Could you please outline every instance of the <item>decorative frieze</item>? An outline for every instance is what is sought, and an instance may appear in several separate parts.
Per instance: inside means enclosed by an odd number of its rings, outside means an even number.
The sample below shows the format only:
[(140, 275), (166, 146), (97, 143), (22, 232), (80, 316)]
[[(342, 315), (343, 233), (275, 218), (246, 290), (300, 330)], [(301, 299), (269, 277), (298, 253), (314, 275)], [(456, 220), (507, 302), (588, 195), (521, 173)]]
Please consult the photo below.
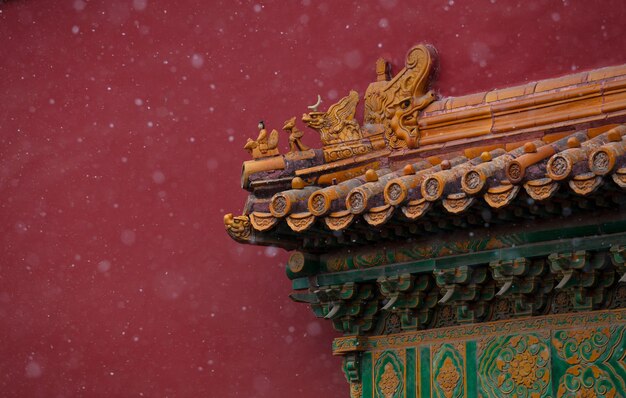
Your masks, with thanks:
[(349, 282), (342, 285), (335, 286), (321, 287), (313, 291), (316, 299), (310, 303), (314, 313), (318, 317), (331, 320), (335, 329), (346, 334), (361, 334), (370, 330), (374, 324), (374, 317), (378, 309), (378, 304), (374, 287), (370, 284), (357, 284), (353, 282)]
[[(625, 245), (614, 245), (603, 250), (554, 253), (538, 257), (521, 257), (510, 260), (498, 260), (483, 264), (460, 266), (434, 270), (430, 273), (426, 272), (403, 273), (389, 276), (381, 276), (374, 280), (312, 287), (307, 290), (294, 291), (292, 298), (296, 301), (308, 303), (318, 317), (331, 320), (335, 328), (347, 335), (367, 336), (376, 331), (375, 325), (382, 322), (386, 325), (393, 319), (397, 320), (398, 328), (392, 333), (498, 320), (547, 314), (570, 313), (595, 309), (620, 307), (626, 304), (626, 290), (620, 295), (614, 293), (618, 283), (615, 275), (622, 275), (625, 269), (624, 261)], [(319, 260), (295, 255), (290, 260), (290, 268), (304, 268), (307, 263), (310, 271), (319, 266)]]
[(503, 308), (504, 311), (512, 310), (515, 316), (527, 316), (536, 315), (542, 313), (548, 301), (548, 294), (553, 288), (553, 279), (549, 272), (545, 260), (539, 259), (534, 261), (528, 258), (518, 258), (514, 260), (502, 260), (490, 262), (491, 273), (498, 289), (496, 296), (512, 300), (513, 304), (512, 308)]
[(383, 305), (380, 310), (397, 314), (400, 318), (402, 330), (416, 330), (426, 327), (431, 321), (433, 310), (437, 302), (438, 296), (437, 290), (433, 290), (434, 286), (434, 281), (431, 276), (424, 274), (415, 276), (410, 274), (402, 274), (402, 275), (387, 277), (379, 277), (377, 280), (380, 292), (384, 298)]
[[(598, 311), (573, 314), (541, 316), (517, 320), (465, 325), (449, 328), (409, 332), (386, 336), (372, 336), (361, 341), (360, 361), (359, 390), (371, 397), (476, 397), (497, 398), (510, 396), (547, 398), (552, 397), (621, 397), (626, 388), (626, 382), (623, 376), (623, 354), (626, 349), (626, 310)], [(343, 348), (350, 337), (334, 339), (333, 350), (336, 355), (346, 355)]]
[(321, 136), (322, 148), (308, 149), (293, 117), (282, 126), (289, 136), (289, 153), (278, 153), (279, 134), (260, 123), (258, 136), (244, 145), (254, 158), (243, 165), (241, 186), (251, 192), (241, 216), (225, 215), (225, 231), (237, 242), (296, 249), (285, 268), (294, 288), (291, 299), (310, 305), (315, 315), (328, 321), (345, 336), (334, 341), (333, 352), (344, 357), (343, 369), (353, 398), (446, 397), (616, 397), (626, 390), (622, 369), (626, 316), (621, 308), (626, 304), (626, 219), (620, 210), (626, 203), (626, 126), (614, 123), (624, 123), (626, 66), (611, 67), (462, 97), (440, 99), (431, 87), (438, 55), (432, 46), (419, 45), (409, 49), (404, 68), (392, 76), (390, 64), (382, 58), (376, 62), (376, 79), (365, 92), (363, 121), (356, 120), (359, 95), (355, 90), (321, 111), (321, 98), (303, 115), (302, 122)]
[(575, 252), (559, 254), (555, 253), (548, 256), (548, 261), (552, 272), (555, 276), (557, 283), (554, 290), (570, 290), (573, 294), (573, 305), (575, 310), (590, 310), (598, 308), (606, 300), (606, 289), (613, 284), (615, 273), (608, 260), (607, 253), (603, 252), (593, 254), (587, 251), (579, 251)]
[(442, 296), (437, 303), (442, 304), (452, 304), (456, 310), (457, 320), (460, 323), (472, 323), (482, 321), (487, 314), (489, 307), (489, 302), (494, 298), (495, 290), (493, 282), (489, 279), (486, 267), (482, 266), (477, 267), (462, 266), (455, 268), (434, 271), (436, 282), (440, 289)]

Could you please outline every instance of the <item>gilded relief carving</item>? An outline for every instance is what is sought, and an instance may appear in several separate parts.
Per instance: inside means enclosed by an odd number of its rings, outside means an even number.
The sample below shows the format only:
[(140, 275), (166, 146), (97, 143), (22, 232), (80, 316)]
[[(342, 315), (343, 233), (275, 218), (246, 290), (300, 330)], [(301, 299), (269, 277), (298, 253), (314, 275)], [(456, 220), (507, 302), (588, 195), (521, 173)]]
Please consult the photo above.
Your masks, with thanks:
[(290, 153), (309, 150), (309, 147), (305, 145), (301, 142), (301, 138), (303, 137), (304, 133), (295, 126), (295, 117), (293, 117), (284, 123), (283, 130), (289, 133), (289, 141)]
[(452, 398), (454, 393), (455, 388), (457, 387), (461, 377), (458, 370), (454, 365), (451, 359), (448, 356), (444, 361), (437, 377), (436, 380), (443, 392), (444, 398)]
[(553, 335), (552, 344), (560, 360), (570, 365), (560, 379), (557, 394), (557, 398), (584, 397), (618, 397), (626, 388), (626, 381), (622, 375), (623, 370), (623, 326), (609, 326), (600, 328), (590, 328), (558, 331)]
[(544, 337), (530, 334), (528, 335), (521, 335), (498, 337), (482, 342), (483, 347), (479, 362), (479, 378), (481, 391), (485, 397), (495, 398), (505, 396), (514, 396), (522, 398), (542, 397), (551, 390), (550, 351)]
[(323, 146), (361, 139), (362, 136), (358, 122), (354, 118), (359, 98), (357, 91), (351, 91), (349, 95), (343, 98), (335, 104), (331, 105), (326, 112), (314, 111), (303, 115), (302, 120), (309, 127), (319, 132)]
[(246, 242), (250, 239), (252, 232), (252, 227), (250, 221), (248, 217), (243, 215), (234, 217), (231, 213), (224, 216), (224, 224), (229, 235), (234, 239), (241, 242)]
[(405, 67), (393, 79), (388, 80), (388, 64), (383, 60), (377, 61), (377, 69), (378, 81), (370, 85), (365, 95), (365, 124), (382, 124), (385, 128), (385, 138), (388, 146), (393, 149), (417, 147), (419, 142), (418, 118), (421, 111), (436, 99), (433, 92), (427, 90), (436, 64), (436, 51), (432, 46), (421, 45), (412, 48), (407, 55)]
[(466, 381), (464, 375), (465, 359), (465, 346), (462, 344), (452, 344), (446, 343), (439, 345), (433, 345), (431, 349), (433, 353), (432, 367), (433, 371), (432, 373), (433, 395), (436, 398), (456, 398), (464, 396), (466, 387), (465, 385)]
[(404, 376), (404, 363), (405, 359), (404, 355), (399, 355), (394, 351), (386, 351), (379, 355), (375, 355), (374, 380), (376, 394), (375, 395), (376, 398), (399, 398), (404, 396), (403, 393), (405, 387), (403, 382)]
[(279, 153), (277, 148), (279, 137), (277, 130), (272, 130), (269, 137), (263, 121), (260, 121), (258, 125), (259, 133), (256, 140), (248, 139), (244, 147), (253, 157), (254, 159), (278, 155)]
[(552, 340), (552, 344), (560, 358), (572, 365), (584, 363), (591, 363), (602, 358), (609, 347), (609, 343), (611, 340), (611, 336), (616, 332), (611, 333), (611, 329), (608, 327), (598, 329), (586, 329), (566, 331), (560, 331), (555, 334)]
[(287, 272), (293, 283), (292, 299), (310, 304), (317, 317), (328, 319), (345, 337), (334, 341), (334, 353), (343, 356), (351, 397), (404, 398), (425, 395), (442, 398), (481, 397), (553, 398), (560, 397), (616, 397), (626, 391), (623, 332), (626, 312), (612, 309), (626, 302), (624, 252), (626, 218), (610, 213), (623, 202), (620, 188), (626, 188), (626, 145), (621, 133), (610, 136), (608, 123), (623, 122), (622, 86), (626, 80), (626, 68), (583, 74), (439, 101), (429, 88), (437, 58), (433, 48), (422, 45), (409, 50), (404, 68), (392, 78), (388, 62), (382, 59), (376, 63), (376, 81), (367, 88), (363, 121), (354, 118), (360, 95), (354, 90), (324, 111), (318, 111), (321, 98), (301, 120), (321, 135), (322, 149), (307, 150), (293, 117), (282, 126), (289, 135), (289, 153), (278, 157), (278, 133), (259, 124), (259, 136), (245, 145), (255, 159), (244, 164), (242, 185), (251, 192), (243, 216), (223, 218), (228, 233), (240, 242), (286, 246), (286, 242), (315, 257), (315, 269), (298, 275), (290, 267)]
[(379, 381), (378, 386), (384, 398), (393, 398), (397, 391), (400, 384), (400, 380), (397, 375), (391, 363), (387, 363), (384, 368), (384, 371)]
[(569, 368), (561, 380), (556, 397), (559, 398), (576, 398), (580, 397), (589, 398), (616, 398), (623, 396), (618, 393), (623, 393), (623, 390), (619, 390), (606, 372), (596, 366), (584, 366), (579, 365)]

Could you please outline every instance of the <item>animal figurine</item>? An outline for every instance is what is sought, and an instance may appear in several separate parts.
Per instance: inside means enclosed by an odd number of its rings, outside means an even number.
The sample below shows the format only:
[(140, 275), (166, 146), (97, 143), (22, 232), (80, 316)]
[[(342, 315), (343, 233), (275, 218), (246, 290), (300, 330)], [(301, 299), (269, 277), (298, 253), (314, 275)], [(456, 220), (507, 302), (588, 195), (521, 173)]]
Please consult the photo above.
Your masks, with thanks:
[(419, 143), (418, 117), (420, 112), (434, 101), (436, 97), (432, 90), (417, 98), (406, 98), (402, 99), (387, 109), (387, 114), (392, 116), (390, 123), (391, 129), (397, 138), (405, 142), (407, 147), (411, 149), (418, 147)]
[(305, 151), (310, 149), (300, 141), (304, 134), (304, 133), (295, 126), (295, 116), (290, 119), (286, 121), (283, 127), (283, 130), (289, 133), (289, 141), (290, 153), (300, 151)]
[(341, 99), (338, 103), (331, 105), (326, 112), (313, 111), (303, 115), (302, 120), (305, 124), (320, 133), (322, 143), (326, 145), (350, 141), (362, 138), (362, 136), (358, 122), (354, 118), (359, 98), (357, 91), (351, 91), (349, 95)]
[(229, 214), (224, 215), (224, 224), (227, 231), (230, 236), (234, 239), (241, 242), (245, 242), (249, 240), (252, 234), (252, 228), (248, 216), (238, 216), (234, 217), (230, 212)]
[(277, 148), (279, 135), (276, 130), (272, 130), (268, 138), (268, 134), (263, 121), (260, 121), (258, 125), (259, 130), (259, 134), (256, 140), (253, 140), (249, 138), (243, 148), (250, 152), (254, 159), (278, 155), (279, 153)]

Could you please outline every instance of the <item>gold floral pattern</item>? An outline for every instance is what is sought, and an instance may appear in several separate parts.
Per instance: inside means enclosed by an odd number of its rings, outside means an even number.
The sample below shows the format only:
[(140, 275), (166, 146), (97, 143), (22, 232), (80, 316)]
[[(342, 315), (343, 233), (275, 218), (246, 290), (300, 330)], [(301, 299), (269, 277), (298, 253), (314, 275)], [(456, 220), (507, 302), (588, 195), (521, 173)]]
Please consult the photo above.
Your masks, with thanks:
[(507, 336), (493, 339), (484, 345), (479, 362), (479, 377), (485, 397), (491, 397), (514, 396), (520, 398), (531, 398), (544, 396), (545, 392), (550, 390), (550, 351), (543, 338), (533, 334), (523, 335)]
[(514, 359), (510, 362), (510, 369), (511, 377), (516, 384), (523, 385), (527, 388), (531, 388), (537, 379), (535, 372), (537, 368), (535, 357), (527, 351), (525, 351), (515, 355)]
[(456, 368), (453, 364), (451, 359), (448, 356), (444, 361), (439, 373), (436, 379), (442, 389), (444, 393), (445, 398), (451, 398), (459, 382), (460, 378), (459, 373)]
[(598, 329), (588, 329), (565, 331), (556, 332), (552, 340), (552, 344), (559, 356), (569, 364), (574, 365), (593, 362), (599, 359), (606, 351), (612, 335), (610, 328), (607, 327)]
[(591, 388), (582, 388), (580, 392), (580, 397), (583, 398), (597, 398), (597, 395), (595, 391)]
[(454, 343), (435, 344), (431, 345), (432, 359), (432, 398), (459, 398), (464, 396), (466, 392), (466, 381), (464, 373), (465, 365), (465, 344), (458, 342)]
[(389, 350), (380, 352), (372, 353), (372, 360), (374, 365), (372, 374), (374, 391), (372, 391), (374, 398), (399, 398), (404, 397), (404, 393), (406, 380), (404, 376), (406, 363), (406, 352), (403, 350)]
[(392, 398), (396, 392), (400, 384), (400, 381), (391, 363), (387, 363), (384, 367), (384, 371), (380, 379), (378, 385), (383, 394), (384, 398)]
[[(334, 342), (334, 353), (362, 351), (371, 357), (369, 371), (362, 373), (363, 385), (371, 396), (377, 398), (403, 398), (405, 393), (423, 391), (423, 381), (429, 384), (432, 398), (453, 398), (470, 397), (495, 398), (506, 397), (531, 398), (622, 397), (626, 387), (626, 381), (622, 376), (624, 361), (626, 309), (562, 315), (545, 316), (447, 328), (440, 328), (368, 337), (345, 336)], [(477, 377), (476, 389), (469, 384), (470, 371)], [(573, 363), (572, 358), (577, 358), (578, 363)], [(394, 389), (396, 377), (399, 384)]]
[(595, 365), (587, 366), (577, 365), (569, 368), (561, 379), (557, 393), (557, 398), (595, 398), (599, 397), (606, 398), (614, 398), (621, 397), (621, 395), (617, 395), (618, 389), (607, 373)]

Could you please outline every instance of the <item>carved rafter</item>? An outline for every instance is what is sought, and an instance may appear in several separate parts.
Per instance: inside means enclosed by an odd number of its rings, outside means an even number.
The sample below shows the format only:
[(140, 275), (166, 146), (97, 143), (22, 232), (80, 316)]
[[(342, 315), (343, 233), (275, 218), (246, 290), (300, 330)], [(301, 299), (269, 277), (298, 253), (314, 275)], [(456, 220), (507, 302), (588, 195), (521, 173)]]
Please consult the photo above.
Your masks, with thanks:
[(377, 281), (380, 291), (386, 301), (381, 310), (385, 310), (399, 315), (401, 322), (401, 329), (406, 330), (413, 330), (425, 327), (431, 321), (432, 311), (437, 302), (437, 290), (433, 291), (434, 282), (431, 276), (425, 274), (416, 276), (408, 274), (386, 277), (379, 277)]
[(499, 290), (496, 294), (497, 297), (502, 297), (511, 298), (514, 303), (513, 310), (516, 316), (520, 316), (535, 315), (541, 312), (547, 303), (548, 294), (553, 288), (552, 278), (546, 278), (546, 274), (548, 270), (546, 263), (542, 260), (533, 261), (526, 258), (519, 258), (514, 260), (508, 260), (494, 261), (489, 264), (493, 278)]
[(374, 324), (374, 317), (378, 309), (378, 303), (376, 299), (376, 292), (372, 285), (368, 284), (357, 284), (353, 282), (349, 282), (342, 285), (320, 287), (312, 291), (316, 298), (310, 305), (317, 317), (332, 320), (335, 329), (346, 334), (359, 334), (370, 330)]
[(439, 300), (438, 304), (452, 304), (456, 309), (458, 322), (462, 323), (473, 322), (477, 322), (487, 315), (489, 303), (494, 297), (495, 293), (494, 285), (488, 278), (488, 273), (486, 267), (479, 267), (461, 266), (456, 268), (437, 270), (434, 271), (437, 285), (441, 288), (441, 293), (444, 296)]
[(548, 258), (551, 270), (559, 282), (555, 287), (556, 290), (569, 290), (574, 293), (573, 300), (573, 305), (575, 309), (584, 310), (590, 310), (595, 309), (602, 303), (606, 296), (606, 288), (613, 284), (614, 280), (614, 272), (610, 269), (607, 270), (609, 263), (608, 259), (605, 253), (600, 253), (593, 255), (589, 252), (585, 251), (576, 251), (578, 252), (567, 253), (551, 254)]
[[(345, 353), (360, 351), (359, 338), (386, 330), (395, 333), (493, 320), (558, 313), (564, 313), (603, 308), (617, 308), (626, 306), (626, 289), (615, 290), (615, 275), (625, 273), (625, 244), (592, 252), (586, 251), (555, 253), (537, 258), (522, 258), (493, 261), (488, 265), (464, 266), (436, 270), (432, 273), (408, 273), (379, 277), (375, 281), (353, 282), (312, 288), (308, 290), (295, 292), (290, 296), (296, 301), (310, 304), (317, 316), (330, 320), (336, 329), (355, 338), (353, 346), (344, 348)], [(389, 321), (397, 322), (397, 327), (387, 328)], [(301, 258), (296, 265), (303, 263)]]

